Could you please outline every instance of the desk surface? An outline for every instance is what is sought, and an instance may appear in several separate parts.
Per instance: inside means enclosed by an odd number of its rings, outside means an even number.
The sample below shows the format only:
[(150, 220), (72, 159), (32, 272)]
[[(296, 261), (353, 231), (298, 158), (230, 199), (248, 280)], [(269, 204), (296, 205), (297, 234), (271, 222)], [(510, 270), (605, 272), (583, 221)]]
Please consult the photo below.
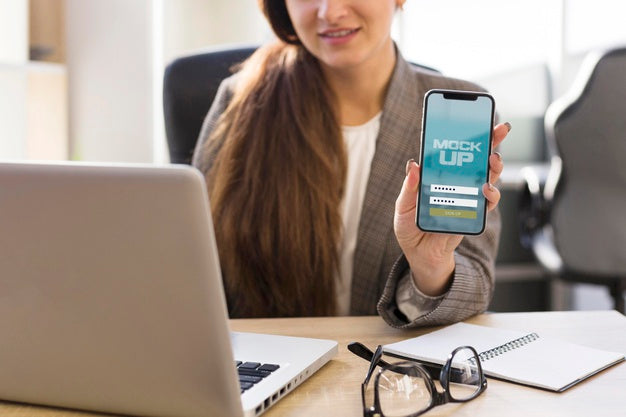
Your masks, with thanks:
[[(293, 392), (280, 401), (264, 415), (268, 417), (289, 416), (361, 416), (360, 386), (369, 365), (346, 350), (347, 342), (359, 341), (371, 347), (420, 335), (433, 329), (405, 331), (390, 328), (378, 317), (334, 317), (330, 318), (276, 319), (243, 319), (231, 321), (232, 330), (334, 339), (339, 342), (339, 354), (330, 362)], [(567, 416), (624, 416), (626, 412), (626, 363), (621, 363), (577, 385), (563, 393), (555, 393), (490, 379), (487, 391), (475, 400), (464, 404), (448, 404), (431, 410), (427, 416)], [(626, 352), (626, 317), (614, 311), (595, 312), (558, 312), (483, 314), (466, 321), (473, 324), (522, 330), (528, 330), (601, 349)], [(51, 408), (0, 402), (0, 415), (12, 417), (40, 416), (51, 417), (84, 417), (96, 414)]]

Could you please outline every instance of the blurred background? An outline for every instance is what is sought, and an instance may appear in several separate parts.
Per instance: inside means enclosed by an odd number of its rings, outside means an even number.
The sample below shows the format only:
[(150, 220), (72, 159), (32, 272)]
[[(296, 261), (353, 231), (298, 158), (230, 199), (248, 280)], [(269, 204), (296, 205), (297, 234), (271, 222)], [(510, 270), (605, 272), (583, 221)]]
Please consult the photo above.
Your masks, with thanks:
[[(210, 49), (260, 44), (273, 38), (254, 0), (0, 0), (0, 159), (18, 160), (25, 159), (169, 163), (162, 99), (164, 69), (173, 59)], [(612, 309), (613, 303), (604, 287), (581, 284), (574, 285), (551, 279), (529, 250), (521, 245), (518, 230), (520, 204), (525, 188), (520, 171), (529, 164), (545, 174), (549, 166), (544, 131), (544, 116), (547, 106), (570, 89), (587, 53), (626, 44), (625, 3), (612, 0), (528, 0), (521, 2), (490, 0), (408, 0), (403, 12), (398, 13), (392, 33), (403, 54), (410, 61), (434, 67), (446, 75), (475, 81), (494, 94), (501, 121), (510, 121), (514, 128), (501, 150), (506, 163), (502, 187), (503, 234), (498, 261), (496, 294), (491, 309), (497, 311)]]

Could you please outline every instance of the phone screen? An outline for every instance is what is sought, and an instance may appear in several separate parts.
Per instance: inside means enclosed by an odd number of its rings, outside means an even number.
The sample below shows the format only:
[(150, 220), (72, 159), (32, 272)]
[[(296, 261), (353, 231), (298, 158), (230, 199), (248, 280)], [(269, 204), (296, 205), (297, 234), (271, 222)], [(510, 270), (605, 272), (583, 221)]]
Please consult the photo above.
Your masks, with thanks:
[(481, 186), (488, 181), (488, 159), (491, 152), (491, 145), (494, 111), (494, 100), (490, 95), (483, 93), (437, 90), (430, 90), (425, 97), (422, 133), (421, 160), (421, 174), (419, 188), (416, 219), (417, 226), (424, 231), (463, 234), (480, 234), (485, 229), (486, 203)]

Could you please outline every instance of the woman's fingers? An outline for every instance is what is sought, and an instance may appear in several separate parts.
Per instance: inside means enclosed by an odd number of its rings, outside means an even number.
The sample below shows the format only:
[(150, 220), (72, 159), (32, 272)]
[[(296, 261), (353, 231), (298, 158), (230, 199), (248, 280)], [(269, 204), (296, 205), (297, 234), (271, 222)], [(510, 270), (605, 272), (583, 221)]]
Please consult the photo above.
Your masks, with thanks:
[(492, 149), (497, 148), (506, 137), (511, 129), (511, 124), (507, 122), (499, 124), (494, 127), (493, 136), (493, 140)]
[(404, 180), (402, 188), (396, 200), (394, 219), (394, 230), (399, 243), (403, 249), (407, 249), (415, 244), (419, 239), (421, 234), (415, 223), (416, 204), (420, 174), (420, 168), (414, 160), (409, 160), (406, 165), (406, 176)]
[[(489, 183), (483, 187), (484, 192), (486, 191), (493, 197), (490, 199), (486, 192), (485, 197), (489, 200), (489, 204), (488, 209), (491, 210), (496, 206), (500, 198), (500, 194), (498, 190), (490, 184), (496, 184), (499, 179), (504, 167), (504, 166), (500, 152), (493, 152), (489, 157)], [(497, 125), (494, 127), (492, 149), (496, 149), (507, 136), (511, 129), (510, 123), (506, 122)]]
[(483, 185), (483, 193), (488, 203), (488, 211), (492, 210), (496, 207), (499, 202), (501, 197), (500, 192), (497, 187), (488, 183)]
[(503, 170), (504, 165), (502, 159), (500, 152), (494, 152), (489, 158), (489, 165), (490, 169), (489, 178), (489, 182), (492, 184), (496, 184)]
[(396, 214), (403, 214), (416, 209), (417, 190), (420, 176), (420, 171), (419, 167), (415, 161), (412, 159), (406, 162), (406, 176), (399, 196), (396, 201)]

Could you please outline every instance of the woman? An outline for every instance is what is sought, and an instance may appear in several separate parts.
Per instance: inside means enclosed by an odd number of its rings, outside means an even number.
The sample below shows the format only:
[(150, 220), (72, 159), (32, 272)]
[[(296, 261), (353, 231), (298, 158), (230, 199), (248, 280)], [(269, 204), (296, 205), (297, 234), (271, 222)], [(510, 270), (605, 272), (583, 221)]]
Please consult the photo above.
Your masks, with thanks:
[[(286, 316), (378, 313), (396, 328), (459, 321), (486, 309), (493, 293), (495, 260), (500, 226), (496, 207), (500, 197), (499, 190), (487, 183), (483, 188), (489, 209), (486, 232), (474, 237), (424, 233), (415, 227), (415, 208), (420, 169), (411, 158), (418, 156), (423, 93), (432, 88), (475, 90), (477, 86), (418, 69), (406, 63), (390, 38), (392, 16), (405, 0), (259, 0), (259, 4), (280, 41), (258, 49), (237, 74), (223, 82), (203, 126), (192, 162), (206, 175), (230, 315), (234, 317)], [(490, 183), (496, 183), (503, 166), (498, 153), (490, 156)], [(509, 125), (497, 125), (494, 130), (494, 148), (506, 137)]]

